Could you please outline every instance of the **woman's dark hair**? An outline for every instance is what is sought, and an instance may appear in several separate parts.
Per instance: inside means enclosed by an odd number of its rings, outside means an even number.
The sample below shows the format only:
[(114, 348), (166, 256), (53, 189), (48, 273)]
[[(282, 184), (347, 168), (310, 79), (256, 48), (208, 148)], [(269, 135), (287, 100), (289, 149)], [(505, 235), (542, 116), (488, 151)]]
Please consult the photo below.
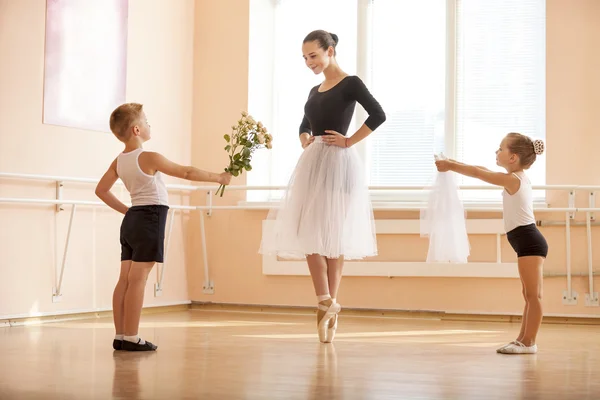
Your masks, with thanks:
[(319, 43), (320, 48), (326, 51), (330, 46), (334, 48), (334, 55), (336, 55), (336, 50), (335, 50), (339, 40), (338, 36), (336, 34), (330, 33), (324, 30), (316, 30), (309, 33), (305, 38), (303, 42), (304, 43), (315, 41)]

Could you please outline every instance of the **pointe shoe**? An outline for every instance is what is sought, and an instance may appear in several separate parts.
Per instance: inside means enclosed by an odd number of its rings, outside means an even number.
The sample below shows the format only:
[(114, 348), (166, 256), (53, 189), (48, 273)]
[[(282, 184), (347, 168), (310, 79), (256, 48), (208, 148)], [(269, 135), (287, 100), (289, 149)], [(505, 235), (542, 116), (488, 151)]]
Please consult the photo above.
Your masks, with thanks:
[(337, 317), (333, 327), (329, 328), (329, 323), (332, 318), (336, 317), (340, 310), (341, 310), (341, 306), (337, 303), (332, 303), (329, 307), (325, 305), (319, 304), (317, 308), (325, 312), (325, 314), (319, 322), (317, 328), (320, 342), (325, 343), (331, 343), (335, 335), (335, 331), (337, 328)]
[(326, 334), (325, 343), (332, 343), (337, 329), (339, 316), (337, 313), (336, 315), (331, 318), (335, 318), (335, 321), (333, 326), (329, 327), (329, 323)]

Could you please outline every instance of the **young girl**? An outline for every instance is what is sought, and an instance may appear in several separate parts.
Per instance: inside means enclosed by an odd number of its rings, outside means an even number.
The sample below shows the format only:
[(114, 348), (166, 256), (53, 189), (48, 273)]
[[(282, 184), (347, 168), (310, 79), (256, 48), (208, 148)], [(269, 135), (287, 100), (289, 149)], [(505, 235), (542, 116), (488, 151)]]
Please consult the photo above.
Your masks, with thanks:
[(523, 288), (523, 294), (525, 301), (521, 330), (516, 340), (498, 349), (497, 352), (507, 354), (531, 354), (537, 352), (536, 338), (542, 319), (542, 267), (548, 251), (547, 242), (536, 226), (533, 210), (533, 200), (531, 183), (523, 172), (536, 161), (536, 156), (544, 152), (544, 143), (540, 140), (532, 140), (528, 137), (518, 133), (509, 133), (502, 141), (496, 153), (496, 163), (505, 169), (507, 173), (492, 172), (482, 167), (471, 166), (451, 160), (439, 160), (435, 162), (439, 172), (444, 172), (450, 170), (468, 176), (477, 178), (492, 184), (504, 187), (503, 195), (503, 217), (508, 240), (518, 257), (518, 269)]
[[(312, 88), (304, 109), (304, 116), (299, 131), (301, 144), (304, 150), (293, 173), (285, 196), (279, 211), (273, 211), (268, 218), (275, 218), (273, 236), (263, 236), (260, 253), (275, 254), (288, 258), (306, 258), (318, 301), (317, 324), (320, 342), (328, 343), (333, 340), (337, 326), (337, 315), (341, 308), (336, 299), (341, 278), (344, 259), (359, 259), (377, 254), (373, 214), (363, 166), (357, 152), (352, 146), (365, 138), (385, 121), (385, 114), (359, 77), (346, 74), (336, 62), (337, 35), (321, 30), (312, 32), (304, 38), (302, 49), (306, 65), (316, 74), (324, 73), (325, 80), (319, 85)], [(364, 124), (351, 137), (345, 137), (353, 115), (356, 102), (360, 103), (369, 115)]]

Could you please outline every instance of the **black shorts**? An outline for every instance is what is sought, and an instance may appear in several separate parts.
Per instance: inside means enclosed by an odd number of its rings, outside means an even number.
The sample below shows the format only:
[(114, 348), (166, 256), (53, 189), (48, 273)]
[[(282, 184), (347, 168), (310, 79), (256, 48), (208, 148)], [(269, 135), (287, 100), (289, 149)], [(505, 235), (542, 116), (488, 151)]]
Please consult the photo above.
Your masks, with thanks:
[(510, 244), (517, 254), (518, 257), (533, 256), (538, 256), (546, 258), (548, 253), (548, 243), (535, 224), (520, 226), (507, 233), (507, 238)]
[(131, 260), (137, 262), (157, 262), (162, 263), (164, 258), (164, 249), (165, 227), (169, 207), (162, 205), (147, 205), (143, 206), (133, 206), (127, 212), (122, 222), (120, 232), (121, 254), (121, 261)]

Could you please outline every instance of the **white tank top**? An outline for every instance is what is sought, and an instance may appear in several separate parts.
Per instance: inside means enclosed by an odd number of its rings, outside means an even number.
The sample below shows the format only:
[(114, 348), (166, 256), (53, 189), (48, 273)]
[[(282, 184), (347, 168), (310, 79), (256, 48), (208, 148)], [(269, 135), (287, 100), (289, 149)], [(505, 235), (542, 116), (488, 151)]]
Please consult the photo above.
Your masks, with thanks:
[(121, 153), (117, 158), (117, 173), (119, 177), (123, 182), (130, 194), (133, 206), (152, 205), (168, 205), (168, 193), (159, 171), (152, 175), (144, 173), (139, 166), (138, 159), (140, 155), (144, 150), (140, 148), (128, 153)]
[(503, 199), (503, 215), (505, 231), (508, 232), (520, 226), (529, 225), (536, 222), (533, 211), (533, 193), (531, 183), (525, 175), (520, 176), (515, 173), (512, 174), (521, 181), (518, 191), (515, 194), (511, 195), (505, 189), (502, 193)]

